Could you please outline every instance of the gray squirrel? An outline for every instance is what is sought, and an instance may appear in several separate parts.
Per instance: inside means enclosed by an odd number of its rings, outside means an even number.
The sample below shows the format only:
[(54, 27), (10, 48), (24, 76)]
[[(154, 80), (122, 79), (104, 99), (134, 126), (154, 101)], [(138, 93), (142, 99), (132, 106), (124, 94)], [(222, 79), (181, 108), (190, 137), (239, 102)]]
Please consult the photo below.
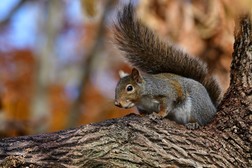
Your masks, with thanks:
[(208, 76), (208, 72), (206, 64), (197, 59), (192, 57), (173, 46), (162, 41), (150, 30), (145, 26), (135, 16), (132, 3), (124, 7), (122, 11), (118, 13), (118, 21), (114, 27), (114, 40), (119, 49), (123, 51), (125, 58), (134, 66), (130, 75), (120, 71), (120, 79), (116, 87), (115, 94), (115, 105), (122, 108), (130, 108), (136, 106), (140, 114), (150, 114), (158, 118), (168, 118), (180, 124), (184, 124), (189, 129), (194, 129), (207, 124), (211, 121), (216, 113), (216, 108), (220, 100), (221, 89), (216, 81), (212, 76)]

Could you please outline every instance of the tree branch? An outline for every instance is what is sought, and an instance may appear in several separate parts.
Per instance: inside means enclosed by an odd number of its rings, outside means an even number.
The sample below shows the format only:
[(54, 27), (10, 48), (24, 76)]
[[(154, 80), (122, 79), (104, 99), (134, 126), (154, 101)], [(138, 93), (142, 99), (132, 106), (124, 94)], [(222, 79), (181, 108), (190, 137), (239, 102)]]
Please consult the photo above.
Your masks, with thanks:
[(27, 0), (19, 0), (19, 2), (12, 8), (8, 14), (4, 19), (0, 21), (0, 27), (4, 26), (4, 25), (8, 24), (14, 14), (19, 10), (21, 6), (23, 6)]
[(252, 113), (252, 100), (251, 96), (252, 92), (252, 39), (252, 19), (251, 15), (247, 15), (242, 16), (236, 23), (235, 36), (234, 50), (233, 55), (233, 59), (231, 65), (231, 78), (230, 85), (219, 108), (219, 112), (217, 114), (216, 124), (218, 129), (222, 131), (232, 132), (236, 134), (243, 140), (249, 144), (252, 144), (252, 136), (251, 129), (252, 121), (251, 117)]
[(171, 166), (186, 167), (214, 167), (214, 165), (218, 167), (244, 167), (248, 166), (248, 162), (244, 156), (243, 149), (237, 150), (237, 143), (227, 145), (226, 136), (205, 130), (199, 130), (193, 131), (185, 129), (184, 127), (168, 120), (164, 120), (159, 123), (155, 123), (146, 117), (140, 117), (132, 115), (121, 119), (109, 120), (102, 123), (83, 126), (79, 128), (63, 131), (56, 133), (22, 137), (2, 139), (0, 143), (0, 160), (5, 160), (4, 163), (9, 162), (9, 157), (17, 159), (18, 158), (20, 166), (40, 166), (47, 165), (50, 167), (58, 166), (65, 167), (73, 166), (82, 167), (95, 167), (99, 165), (106, 167), (167, 167)]

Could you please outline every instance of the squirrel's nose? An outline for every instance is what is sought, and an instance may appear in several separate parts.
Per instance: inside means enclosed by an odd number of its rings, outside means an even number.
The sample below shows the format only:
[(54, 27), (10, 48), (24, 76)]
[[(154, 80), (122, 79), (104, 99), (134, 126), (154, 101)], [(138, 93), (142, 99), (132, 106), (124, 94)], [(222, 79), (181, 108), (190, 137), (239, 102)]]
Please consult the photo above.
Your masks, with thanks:
[(122, 107), (120, 103), (120, 101), (119, 103), (116, 99), (114, 103), (115, 106)]

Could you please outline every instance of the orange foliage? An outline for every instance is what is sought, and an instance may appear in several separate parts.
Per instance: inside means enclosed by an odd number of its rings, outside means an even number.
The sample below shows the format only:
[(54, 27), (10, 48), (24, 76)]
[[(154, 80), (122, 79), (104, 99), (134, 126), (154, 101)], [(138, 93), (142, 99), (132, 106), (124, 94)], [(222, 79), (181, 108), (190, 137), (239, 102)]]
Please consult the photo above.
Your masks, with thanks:
[(68, 119), (69, 114), (70, 104), (69, 99), (64, 91), (64, 86), (58, 85), (55, 84), (55, 85), (50, 86), (49, 91), (49, 101), (51, 105), (51, 111), (49, 131), (51, 132), (60, 130), (64, 129), (67, 125), (69, 118)]
[(8, 136), (14, 136), (19, 135), (22, 131), (22, 134), (26, 134), (30, 132), (30, 128), (25, 123), (29, 121), (31, 113), (30, 112), (30, 108), (31, 98), (33, 90), (31, 86), (33, 85), (34, 65), (34, 56), (32, 52), (28, 50), (17, 50), (12, 52), (4, 53), (0, 53), (0, 59), (1, 75), (0, 80), (3, 87), (2, 100), (3, 111), (8, 122), (17, 122), (24, 126), (21, 127), (19, 126), (16, 127), (15, 124), (9, 125), (15, 128), (7, 128), (10, 132), (6, 131)]

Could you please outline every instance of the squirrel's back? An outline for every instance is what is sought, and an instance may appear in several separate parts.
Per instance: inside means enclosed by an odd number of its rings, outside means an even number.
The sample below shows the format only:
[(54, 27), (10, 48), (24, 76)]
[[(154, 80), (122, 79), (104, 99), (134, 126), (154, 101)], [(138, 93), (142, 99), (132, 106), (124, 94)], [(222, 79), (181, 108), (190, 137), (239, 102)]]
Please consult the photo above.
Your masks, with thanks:
[(150, 30), (145, 26), (137, 19), (135, 18), (134, 9), (131, 3), (123, 8), (122, 12), (119, 12), (118, 17), (118, 23), (115, 24), (115, 43), (118, 45), (119, 49), (125, 53), (125, 56), (131, 64), (136, 67), (149, 74), (170, 73), (176, 74), (185, 77), (193, 79), (201, 83), (206, 89), (213, 103), (217, 106), (218, 102), (219, 102), (221, 90), (218, 84), (213, 77), (209, 77), (207, 68), (206, 64), (195, 58), (191, 57), (187, 54), (178, 49), (173, 46), (162, 41)]

